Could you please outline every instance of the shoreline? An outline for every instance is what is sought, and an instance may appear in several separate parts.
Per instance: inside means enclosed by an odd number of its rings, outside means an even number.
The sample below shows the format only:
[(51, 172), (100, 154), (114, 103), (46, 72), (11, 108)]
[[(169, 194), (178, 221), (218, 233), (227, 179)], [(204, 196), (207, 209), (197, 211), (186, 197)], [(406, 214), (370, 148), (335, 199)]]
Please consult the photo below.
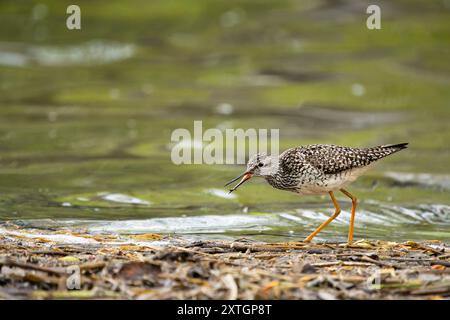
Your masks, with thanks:
[[(375, 240), (357, 240), (350, 246), (340, 243), (267, 243), (244, 239), (233, 241), (219, 240), (192, 241), (155, 234), (127, 235), (132, 242), (112, 234), (94, 235), (79, 233), (68, 235), (61, 231), (47, 231), (43, 238), (40, 230), (28, 230), (32, 236), (24, 236), (18, 228), (7, 227), (0, 236), (0, 299), (7, 299), (340, 299), (448, 299), (450, 295), (450, 245), (437, 240), (418, 242), (408, 241), (400, 243)], [(60, 242), (78, 238), (87, 240), (74, 243)], [(68, 290), (75, 288), (78, 283), (80, 290)]]

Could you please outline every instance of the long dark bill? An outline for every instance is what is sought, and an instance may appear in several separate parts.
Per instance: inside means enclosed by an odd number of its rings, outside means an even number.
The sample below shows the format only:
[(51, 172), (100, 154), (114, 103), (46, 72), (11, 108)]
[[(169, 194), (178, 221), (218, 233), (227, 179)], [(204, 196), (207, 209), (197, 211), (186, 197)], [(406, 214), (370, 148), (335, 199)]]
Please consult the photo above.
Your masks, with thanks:
[(234, 191), (241, 185), (246, 181), (250, 179), (252, 177), (252, 173), (248, 172), (245, 172), (239, 176), (228, 182), (225, 186), (227, 186), (236, 181), (242, 178), (241, 180), (236, 186), (229, 190), (229, 194), (230, 193)]

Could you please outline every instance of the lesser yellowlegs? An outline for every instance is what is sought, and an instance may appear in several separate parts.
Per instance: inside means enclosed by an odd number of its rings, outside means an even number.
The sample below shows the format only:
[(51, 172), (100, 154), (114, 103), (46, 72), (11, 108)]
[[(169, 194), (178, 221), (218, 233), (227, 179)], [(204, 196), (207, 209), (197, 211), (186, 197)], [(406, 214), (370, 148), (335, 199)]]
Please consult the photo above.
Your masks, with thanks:
[(244, 173), (227, 183), (226, 186), (240, 179), (242, 180), (229, 192), (232, 192), (253, 176), (261, 176), (274, 188), (293, 192), (303, 195), (312, 195), (329, 194), (335, 208), (335, 213), (306, 238), (305, 241), (310, 241), (325, 227), (340, 214), (341, 210), (333, 192), (338, 190), (351, 199), (352, 205), (348, 239), (349, 244), (353, 239), (354, 222), (357, 203), (357, 198), (343, 188), (349, 184), (362, 174), (376, 161), (401, 150), (407, 148), (408, 143), (402, 143), (366, 148), (355, 148), (332, 145), (319, 144), (304, 146), (288, 149), (279, 156), (272, 156), (262, 153), (252, 156), (247, 164), (247, 169)]

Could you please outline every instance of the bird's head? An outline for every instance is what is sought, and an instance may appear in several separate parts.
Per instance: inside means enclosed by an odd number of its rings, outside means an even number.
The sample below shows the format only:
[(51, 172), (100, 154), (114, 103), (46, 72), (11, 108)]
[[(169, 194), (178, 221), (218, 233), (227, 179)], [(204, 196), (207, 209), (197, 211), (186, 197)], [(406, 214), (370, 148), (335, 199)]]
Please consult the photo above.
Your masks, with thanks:
[(278, 157), (269, 156), (265, 153), (259, 153), (252, 156), (247, 163), (247, 167), (246, 171), (237, 177), (230, 181), (224, 186), (226, 186), (240, 179), (242, 180), (234, 187), (230, 191), (230, 193), (234, 191), (247, 180), (254, 176), (268, 176), (272, 175), (277, 171), (278, 167)]

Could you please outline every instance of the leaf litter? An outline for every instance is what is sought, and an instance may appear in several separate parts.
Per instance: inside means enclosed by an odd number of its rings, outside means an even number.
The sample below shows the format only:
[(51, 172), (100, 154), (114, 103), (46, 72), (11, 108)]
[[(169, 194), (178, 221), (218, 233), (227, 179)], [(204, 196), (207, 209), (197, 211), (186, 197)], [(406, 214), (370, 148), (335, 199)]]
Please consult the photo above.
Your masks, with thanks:
[[(0, 299), (7, 299), (323, 299), (327, 300), (344, 299), (450, 299), (450, 245), (440, 241), (406, 242), (400, 243), (376, 240), (359, 240), (350, 245), (339, 243), (306, 243), (302, 242), (266, 243), (247, 239), (194, 241), (177, 237), (154, 234), (119, 235), (109, 234), (86, 234), (82, 230), (72, 231), (67, 230), (47, 231), (21, 228), (12, 224), (3, 224), (0, 236)], [(69, 290), (67, 284), (73, 273), (68, 271), (70, 266), (79, 266), (79, 290)], [(87, 242), (79, 241), (74, 237), (92, 240)]]

